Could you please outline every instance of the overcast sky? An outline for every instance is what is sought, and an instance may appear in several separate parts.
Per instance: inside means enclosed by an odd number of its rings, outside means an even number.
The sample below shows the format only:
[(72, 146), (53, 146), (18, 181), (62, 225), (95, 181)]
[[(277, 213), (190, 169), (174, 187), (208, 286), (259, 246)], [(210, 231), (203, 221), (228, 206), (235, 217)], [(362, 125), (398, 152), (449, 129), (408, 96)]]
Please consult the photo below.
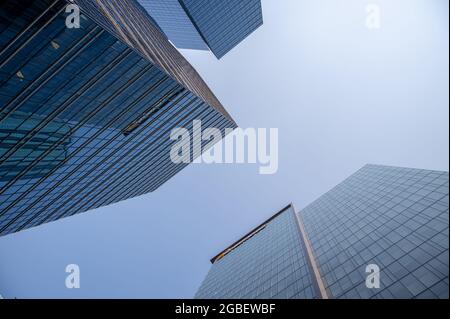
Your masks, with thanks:
[[(449, 159), (449, 83), (448, 0), (263, 0), (264, 25), (219, 62), (208, 52), (183, 51), (241, 127), (279, 128), (279, 169), (276, 175), (259, 175), (257, 165), (191, 165), (154, 193), (0, 238), (0, 294), (7, 298), (60, 297), (188, 298), (193, 296), (210, 267), (209, 259), (234, 241), (291, 202), (301, 209), (367, 163), (383, 164), (448, 171)], [(79, 264), (81, 271), (81, 288), (68, 290), (65, 286), (65, 266), (72, 263)], [(381, 29), (367, 29), (365, 8), (368, 3), (378, 4), (381, 10)]]

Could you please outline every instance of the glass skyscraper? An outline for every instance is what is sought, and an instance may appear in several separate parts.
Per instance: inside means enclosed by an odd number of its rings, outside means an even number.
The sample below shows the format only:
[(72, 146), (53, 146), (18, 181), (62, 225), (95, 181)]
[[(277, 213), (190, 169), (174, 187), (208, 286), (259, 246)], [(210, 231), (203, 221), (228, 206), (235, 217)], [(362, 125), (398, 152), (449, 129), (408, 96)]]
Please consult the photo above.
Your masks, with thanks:
[(0, 3), (0, 235), (4, 235), (150, 192), (155, 190), (188, 164), (174, 164), (170, 158), (170, 149), (175, 142), (170, 139), (171, 129), (181, 126), (192, 131), (193, 120), (201, 120), (204, 127), (235, 128), (236, 124), (195, 70), (170, 43), (144, 9), (134, 0), (75, 0), (81, 11), (80, 28), (67, 28), (66, 21), (71, 12), (66, 13), (66, 7), (71, 2), (60, 0), (5, 0)]
[[(449, 298), (449, 205), (449, 177), (447, 172), (373, 165), (367, 165), (361, 169), (311, 204), (295, 214), (291, 206), (275, 216), (255, 233), (227, 249), (212, 261), (213, 265), (197, 294), (197, 298), (400, 298)], [(366, 272), (368, 264), (378, 266), (380, 284), (378, 288), (365, 285), (370, 272)], [(287, 238), (293, 238), (291, 246)]]
[(205, 280), (197, 293), (196, 298), (244, 298), (248, 299), (261, 298), (314, 298), (319, 294), (307, 256), (297, 222), (296, 216), (293, 207), (289, 205), (278, 213), (246, 235), (241, 239), (223, 251), (211, 260), (213, 265)]
[(192, 22), (182, 7), (178, 0), (138, 0), (139, 3), (146, 9), (149, 14), (156, 22), (161, 29), (167, 36), (170, 41), (178, 48), (182, 49), (209, 50), (208, 46), (205, 43)]
[(179, 0), (181, 4), (196, 27), (205, 42), (209, 47), (216, 57), (220, 59), (263, 24), (263, 20), (261, 0)]
[(216, 57), (220, 59), (246, 38), (263, 24), (263, 20), (261, 0), (138, 0), (141, 5), (146, 9), (148, 13), (157, 23), (160, 28), (176, 47), (183, 49), (210, 50)]

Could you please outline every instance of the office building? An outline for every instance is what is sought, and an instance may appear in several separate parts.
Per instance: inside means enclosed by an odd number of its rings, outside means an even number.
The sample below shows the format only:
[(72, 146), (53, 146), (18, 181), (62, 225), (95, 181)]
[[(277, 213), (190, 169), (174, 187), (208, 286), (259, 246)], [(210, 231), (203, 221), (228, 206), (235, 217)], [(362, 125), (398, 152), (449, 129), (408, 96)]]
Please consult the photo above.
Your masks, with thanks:
[[(448, 201), (449, 197), (449, 177), (447, 172), (374, 165), (367, 165), (308, 206), (294, 213), (293, 207), (289, 206), (213, 259), (211, 269), (196, 295), (197, 298), (349, 298), (353, 299), (380, 298), (448, 298), (449, 290), (449, 221)], [(378, 276), (379, 286), (373, 285), (373, 275)]]
[(210, 50), (198, 32), (196, 28), (182, 7), (178, 0), (139, 0), (139, 2), (154, 20), (167, 37), (177, 48), (181, 49), (204, 50)]
[(219, 59), (223, 57), (263, 24), (263, 20), (261, 0), (179, 0), (183, 7), (205, 42), (216, 57)]
[(148, 13), (157, 23), (160, 28), (173, 43), (177, 47), (183, 49), (210, 50), (219, 59), (229, 52), (263, 24), (263, 20), (261, 0), (138, 0), (141, 5), (146, 9)]
[(308, 262), (297, 220), (293, 207), (290, 205), (285, 208), (224, 250), (211, 260), (212, 267), (195, 298), (238, 298), (251, 299), (260, 298), (264, 299), (271, 298), (315, 298), (319, 292), (316, 288), (314, 277)]
[(203, 127), (235, 128), (236, 124), (196, 71), (171, 44), (142, 7), (134, 0), (99, 1), (80, 0), (74, 1), (81, 11), (79, 27), (68, 27), (67, 19), (72, 18), (76, 11), (66, 10), (71, 2), (60, 0), (7, 0), (0, 3), (0, 233), (1, 236), (154, 191), (187, 165), (173, 163), (170, 158), (170, 149), (175, 142), (169, 138), (173, 128), (182, 127), (192, 130), (193, 120), (201, 120)]

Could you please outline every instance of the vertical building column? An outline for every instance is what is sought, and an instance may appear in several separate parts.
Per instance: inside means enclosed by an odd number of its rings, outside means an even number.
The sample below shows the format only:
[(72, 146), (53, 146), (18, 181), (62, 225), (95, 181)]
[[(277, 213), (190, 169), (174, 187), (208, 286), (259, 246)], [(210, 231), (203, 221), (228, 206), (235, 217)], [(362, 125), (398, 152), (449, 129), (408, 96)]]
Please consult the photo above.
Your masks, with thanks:
[(297, 213), (293, 204), (291, 204), (293, 214), (295, 215), (295, 219), (297, 223), (301, 237), (302, 244), (306, 254), (309, 267), (313, 277), (314, 285), (316, 289), (318, 295), (322, 299), (329, 299), (330, 297), (328, 294), (321, 276), (320, 273), (319, 267), (317, 262), (311, 245), (302, 219), (299, 213)]

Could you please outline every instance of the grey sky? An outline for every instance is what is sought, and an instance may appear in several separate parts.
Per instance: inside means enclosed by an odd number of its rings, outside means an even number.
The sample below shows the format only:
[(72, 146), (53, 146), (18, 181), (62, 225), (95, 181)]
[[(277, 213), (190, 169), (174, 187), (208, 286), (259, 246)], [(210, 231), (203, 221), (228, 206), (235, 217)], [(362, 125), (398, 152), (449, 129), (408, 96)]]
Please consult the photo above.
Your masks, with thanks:
[[(0, 238), (0, 294), (6, 297), (115, 297), (160, 298), (192, 297), (209, 269), (209, 259), (246, 232), (290, 202), (301, 209), (365, 164), (370, 163), (422, 168), (448, 171), (449, 155), (449, 92), (448, 0), (263, 0), (264, 26), (218, 62), (210, 52), (183, 51), (241, 127), (278, 127), (280, 140), (279, 169), (277, 175), (260, 176), (256, 165), (191, 165), (154, 193), (15, 234)], [(365, 25), (367, 3), (377, 3), (381, 9), (381, 30), (368, 30)], [(81, 269), (81, 289), (65, 289), (66, 264), (77, 263)]]

